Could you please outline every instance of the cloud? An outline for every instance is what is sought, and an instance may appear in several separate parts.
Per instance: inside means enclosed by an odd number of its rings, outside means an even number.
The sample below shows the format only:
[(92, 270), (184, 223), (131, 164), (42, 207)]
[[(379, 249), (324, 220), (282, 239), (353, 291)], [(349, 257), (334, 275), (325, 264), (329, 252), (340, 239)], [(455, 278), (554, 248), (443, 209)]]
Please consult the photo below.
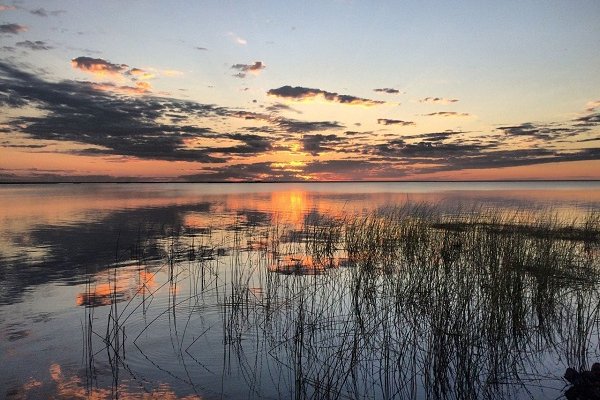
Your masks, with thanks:
[(392, 178), (398, 178), (407, 174), (400, 163), (396, 162), (394, 164), (386, 162), (381, 162), (364, 159), (338, 159), (334, 160), (317, 161), (310, 163), (303, 167), (302, 174), (312, 176), (313, 178), (329, 180), (343, 180), (350, 176), (354, 180)]
[(381, 157), (382, 161), (393, 163), (397, 161), (405, 162), (412, 167), (413, 171), (418, 173), (425, 172), (452, 171), (467, 169), (482, 169), (512, 167), (549, 163), (588, 160), (595, 160), (600, 154), (600, 148), (575, 149), (562, 151), (546, 148), (507, 148), (505, 143), (492, 141), (487, 143), (481, 140), (475, 139), (468, 141), (464, 140), (450, 143), (445, 141), (444, 136), (450, 132), (427, 134), (440, 137), (433, 141), (424, 139), (415, 143), (407, 143), (406, 140), (414, 137), (405, 137), (378, 144), (366, 146), (364, 152)]
[(53, 47), (48, 45), (46, 42), (42, 41), (31, 41), (27, 40), (25, 41), (18, 42), (17, 41), (16, 46), (28, 48), (28, 49), (37, 51), (42, 50), (49, 50), (53, 48)]
[(112, 83), (108, 82), (100, 83), (90, 83), (93, 88), (97, 90), (104, 91), (108, 91), (132, 95), (137, 95), (150, 93), (152, 88), (150, 84), (144, 81), (135, 82), (135, 86), (120, 85), (116, 85)]
[(576, 126), (585, 127), (593, 127), (600, 124), (600, 112), (598, 113), (593, 113), (574, 119), (575, 123), (576, 121)]
[(100, 58), (94, 58), (83, 56), (71, 59), (71, 64), (73, 68), (99, 76), (112, 75), (118, 75), (126, 72), (129, 67), (125, 64), (115, 64)]
[(373, 149), (376, 155), (399, 157), (406, 158), (433, 159), (444, 159), (454, 154), (462, 157), (466, 157), (479, 154), (487, 148), (491, 147), (491, 145), (479, 144), (445, 143), (433, 143), (429, 141), (423, 141), (415, 143), (407, 143), (402, 139), (395, 139), (386, 143), (374, 145)]
[[(73, 81), (49, 82), (29, 73), (20, 70), (0, 61), (0, 106), (23, 107), (37, 107), (41, 115), (16, 117), (8, 122), (10, 132), (24, 134), (31, 139), (52, 140), (80, 143), (91, 146), (83, 150), (71, 151), (76, 154), (129, 156), (143, 159), (192, 161), (208, 163), (225, 162), (225, 159), (212, 155), (209, 147), (189, 147), (186, 142), (204, 138), (213, 138), (218, 135), (207, 128), (185, 123), (191, 119), (224, 116), (229, 111), (215, 106), (180, 100), (161, 98), (141, 98), (116, 95), (109, 91), (99, 90), (95, 83)], [(181, 123), (165, 123), (167, 114), (176, 114), (182, 117)]]
[(468, 113), (462, 113), (450, 111), (439, 111), (441, 112), (436, 112), (425, 114), (422, 115), (425, 116), (432, 116), (451, 117), (469, 117), (472, 115)]
[(396, 94), (400, 93), (400, 91), (396, 89), (390, 88), (375, 88), (377, 89), (372, 89), (376, 92), (391, 94)]
[(29, 12), (34, 15), (42, 17), (47, 17), (51, 15), (53, 16), (57, 16), (61, 14), (66, 12), (65, 10), (61, 10), (49, 11), (43, 8), (37, 8), (39, 9), (30, 10)]
[(567, 127), (563, 126), (559, 127), (554, 127), (550, 125), (535, 124), (533, 123), (527, 122), (518, 125), (497, 127), (497, 129), (501, 131), (506, 135), (514, 137), (530, 137), (547, 140), (567, 137), (584, 131), (580, 128), (576, 129), (572, 127)]
[(455, 137), (458, 135), (463, 134), (466, 132), (458, 131), (446, 131), (442, 132), (438, 132), (418, 134), (416, 135), (402, 136), (402, 140), (412, 140), (417, 139), (426, 142), (441, 142), (453, 137)]
[(458, 99), (452, 99), (437, 97), (427, 97), (419, 100), (420, 103), (437, 104), (448, 104), (455, 103), (459, 101)]
[(48, 146), (45, 144), (13, 144), (5, 141), (5, 142), (0, 143), (0, 147), (9, 148), (18, 148), (35, 149), (44, 148)]
[(183, 178), (188, 181), (197, 182), (234, 181), (296, 181), (300, 179), (295, 172), (286, 170), (284, 167), (278, 167), (276, 163), (268, 162), (256, 162), (258, 163), (238, 164), (229, 164), (217, 167), (209, 168), (205, 169), (202, 173), (184, 176)]
[(411, 121), (407, 121), (391, 119), (386, 119), (382, 118), (377, 120), (378, 125), (379, 124), (386, 125), (394, 125), (409, 126), (413, 126), (416, 124), (415, 123)]
[(247, 45), (247, 40), (239, 36), (232, 32), (228, 32), (228, 34), (227, 35), (236, 43), (240, 45)]
[(257, 61), (253, 64), (234, 64), (231, 68), (239, 71), (235, 76), (241, 78), (245, 78), (249, 72), (250, 74), (258, 75), (262, 70), (266, 68), (266, 67), (261, 61)]
[(183, 76), (184, 74), (184, 72), (177, 70), (171, 69), (161, 70), (161, 74), (168, 77), (172, 77)]
[(303, 150), (310, 153), (314, 156), (318, 156), (320, 152), (331, 151), (335, 151), (335, 148), (329, 147), (327, 145), (333, 145), (340, 144), (343, 140), (342, 138), (334, 134), (325, 135), (321, 134), (315, 134), (313, 135), (304, 135), (301, 140), (303, 146)]
[(586, 111), (590, 113), (594, 112), (597, 108), (600, 108), (600, 100), (595, 100), (597, 101), (591, 101), (586, 104)]
[(282, 118), (278, 118), (273, 121), (277, 124), (276, 125), (288, 132), (295, 133), (306, 133), (316, 131), (320, 131), (336, 129), (340, 129), (344, 127), (344, 126), (337, 122), (333, 121), (300, 121), (292, 119)]
[(283, 111), (290, 111), (298, 114), (302, 114), (302, 112), (293, 108), (288, 105), (281, 103), (275, 103), (271, 105), (270, 105), (265, 108), (267, 111), (277, 113)]
[[(139, 68), (132, 68), (125, 72), (125, 74), (131, 76), (135, 79), (147, 80), (155, 78), (157, 76), (153, 73)], [(127, 69), (127, 65), (123, 65), (126, 67)]]
[(320, 89), (316, 89), (303, 87), (294, 87), (287, 85), (276, 89), (272, 89), (267, 92), (268, 95), (295, 101), (309, 101), (319, 98), (331, 102), (348, 105), (352, 105), (373, 106), (383, 104), (386, 102), (346, 95), (341, 95), (337, 93), (325, 91)]
[(48, 11), (43, 8), (38, 8), (40, 9), (31, 10), (30, 12), (31, 14), (43, 17), (47, 17), (49, 15)]
[(234, 146), (211, 148), (211, 152), (218, 153), (223, 153), (228, 155), (251, 156), (268, 151), (272, 149), (272, 144), (270, 139), (265, 137), (254, 134), (244, 134), (237, 133), (225, 135), (225, 137), (244, 143), (243, 144)]
[(14, 23), (9, 23), (11, 24), (6, 24), (0, 25), (0, 33), (13, 34), (17, 34), (22, 32), (26, 32), (28, 30), (27, 26)]

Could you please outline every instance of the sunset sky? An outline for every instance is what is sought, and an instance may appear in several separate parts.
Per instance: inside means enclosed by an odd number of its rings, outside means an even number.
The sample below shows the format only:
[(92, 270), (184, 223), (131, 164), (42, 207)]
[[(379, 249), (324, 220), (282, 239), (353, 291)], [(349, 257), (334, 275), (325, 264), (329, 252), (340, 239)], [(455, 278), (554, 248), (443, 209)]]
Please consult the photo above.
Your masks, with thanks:
[(31, 181), (104, 181), (155, 180), (200, 181), (255, 180), (427, 180), (600, 179), (600, 1), (369, 1), (335, 0), (293, 2), (281, 1), (27, 1), (0, 2), (0, 182)]

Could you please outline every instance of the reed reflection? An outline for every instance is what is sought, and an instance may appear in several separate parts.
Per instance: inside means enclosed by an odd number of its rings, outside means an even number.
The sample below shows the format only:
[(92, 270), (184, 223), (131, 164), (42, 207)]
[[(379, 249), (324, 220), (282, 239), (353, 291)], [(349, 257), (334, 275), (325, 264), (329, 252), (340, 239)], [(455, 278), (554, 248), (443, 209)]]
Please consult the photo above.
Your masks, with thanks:
[[(301, 230), (292, 225), (238, 225), (226, 253), (213, 253), (211, 257), (195, 258), (186, 246), (198, 246), (196, 236), (183, 234), (168, 243), (168, 285), (184, 288), (175, 299), (168, 290), (168, 303), (144, 309), (150, 323), (135, 325), (135, 300), (117, 313), (110, 312), (103, 346), (108, 350), (113, 367), (133, 376), (141, 373), (130, 368), (137, 364), (145, 373), (154, 367), (182, 380), (188, 389), (197, 388), (204, 374), (223, 374), (236, 386), (223, 393), (252, 393), (257, 397), (315, 398), (345, 396), (353, 398), (498, 398), (557, 397), (565, 387), (561, 377), (568, 365), (579, 370), (591, 367), (598, 339), (600, 266), (596, 251), (600, 246), (600, 219), (597, 213), (569, 224), (545, 216), (498, 213), (448, 215), (425, 203), (337, 218), (313, 212), (304, 216)], [(167, 340), (171, 345), (157, 349), (155, 344)], [(99, 334), (105, 328), (88, 327)], [(247, 247), (248, 241), (262, 246)], [(564, 367), (555, 368), (559, 359)], [(202, 245), (210, 247), (208, 237)]]

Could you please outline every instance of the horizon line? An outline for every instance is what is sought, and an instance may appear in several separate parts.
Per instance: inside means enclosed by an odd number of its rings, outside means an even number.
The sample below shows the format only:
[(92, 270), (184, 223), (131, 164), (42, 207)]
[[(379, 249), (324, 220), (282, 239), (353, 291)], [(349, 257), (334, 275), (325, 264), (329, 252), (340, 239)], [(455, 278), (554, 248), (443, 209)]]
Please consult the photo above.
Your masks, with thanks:
[(240, 181), (165, 181), (143, 180), (137, 181), (133, 180), (123, 181), (39, 181), (23, 181), (1, 182), (0, 185), (35, 185), (74, 184), (266, 184), (276, 184), (299, 183), (303, 184), (322, 183), (511, 183), (544, 182), (600, 182), (600, 179), (511, 179), (489, 180), (329, 180), (309, 181), (293, 180), (271, 181), (256, 180)]

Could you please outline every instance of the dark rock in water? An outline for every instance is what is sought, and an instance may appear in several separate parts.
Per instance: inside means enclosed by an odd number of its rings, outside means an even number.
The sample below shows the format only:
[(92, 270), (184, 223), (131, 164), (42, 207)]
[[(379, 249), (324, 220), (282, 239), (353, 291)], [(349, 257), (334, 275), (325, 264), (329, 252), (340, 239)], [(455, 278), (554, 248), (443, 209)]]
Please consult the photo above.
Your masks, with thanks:
[(594, 363), (590, 371), (584, 371), (579, 372), (572, 368), (567, 368), (564, 377), (567, 381), (574, 385), (565, 392), (565, 397), (569, 400), (600, 400), (600, 363)]
[(579, 372), (578, 372), (573, 368), (567, 368), (566, 373), (565, 371), (564, 377), (568, 382), (574, 385), (575, 385), (579, 384)]

